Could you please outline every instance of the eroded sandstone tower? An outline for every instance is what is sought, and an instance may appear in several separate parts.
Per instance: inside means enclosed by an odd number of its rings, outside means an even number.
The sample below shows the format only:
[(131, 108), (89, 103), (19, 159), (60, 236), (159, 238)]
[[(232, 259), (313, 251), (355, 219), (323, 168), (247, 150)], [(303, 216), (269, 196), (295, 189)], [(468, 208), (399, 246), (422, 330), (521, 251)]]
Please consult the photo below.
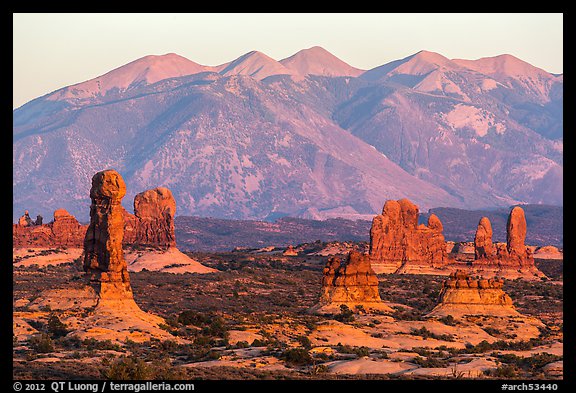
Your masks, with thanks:
[(507, 239), (506, 243), (492, 244), (492, 228), (488, 217), (482, 217), (478, 225), (474, 241), (475, 259), (472, 265), (472, 269), (486, 274), (491, 274), (490, 272), (506, 276), (511, 278), (515, 276), (522, 276), (528, 278), (535, 278), (544, 277), (544, 274), (536, 267), (533, 256), (529, 249), (525, 244), (525, 240), (527, 231), (527, 225), (524, 211), (521, 207), (517, 206), (510, 211), (507, 223)]
[(323, 272), (321, 293), (319, 303), (313, 310), (319, 312), (331, 312), (338, 311), (341, 305), (345, 305), (354, 310), (357, 306), (361, 306), (366, 310), (374, 310), (391, 311), (391, 308), (384, 304), (380, 297), (378, 289), (378, 279), (371, 267), (369, 255), (355, 251), (351, 251), (343, 262), (339, 257), (331, 257), (324, 268)]
[(105, 170), (95, 174), (92, 179), (92, 184), (90, 192), (91, 203), (90, 212), (90, 223), (85, 236), (84, 245), (84, 269), (90, 281), (100, 298), (132, 298), (132, 292), (126, 262), (124, 258), (122, 246), (124, 231), (124, 219), (121, 201), (126, 193), (126, 186), (120, 174), (114, 170)]
[(428, 225), (418, 224), (419, 211), (418, 207), (407, 199), (402, 199), (397, 201), (393, 200), (386, 201), (381, 215), (374, 217), (370, 232), (370, 257), (373, 268), (378, 273), (418, 273), (424, 270), (442, 268), (447, 262), (446, 243), (442, 233), (443, 229), (442, 223), (436, 215), (431, 214), (428, 220)]

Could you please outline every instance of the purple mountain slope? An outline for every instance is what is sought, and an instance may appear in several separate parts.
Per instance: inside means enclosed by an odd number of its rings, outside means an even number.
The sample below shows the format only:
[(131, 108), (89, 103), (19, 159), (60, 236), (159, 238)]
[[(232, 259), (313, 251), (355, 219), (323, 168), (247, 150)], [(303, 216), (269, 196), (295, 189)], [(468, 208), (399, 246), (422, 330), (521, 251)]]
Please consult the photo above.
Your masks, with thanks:
[(177, 55), (147, 56), (90, 81), (66, 87), (32, 101), (14, 111), (13, 148), (14, 220), (26, 209), (49, 218), (54, 209), (63, 207), (82, 220), (88, 217), (90, 178), (96, 171), (115, 167), (123, 176), (128, 186), (127, 209), (134, 194), (159, 185), (169, 187), (177, 200), (178, 215), (201, 215), (225, 218), (259, 219), (287, 215), (321, 218), (333, 216), (367, 217), (379, 211), (386, 199), (410, 198), (423, 209), (440, 206), (471, 208), (506, 206), (516, 203), (562, 204), (562, 129), (563, 79), (515, 59), (450, 60), (427, 51), (363, 72), (344, 63), (321, 48), (313, 47), (278, 62), (259, 52), (253, 51), (231, 62), (215, 67), (200, 65)]

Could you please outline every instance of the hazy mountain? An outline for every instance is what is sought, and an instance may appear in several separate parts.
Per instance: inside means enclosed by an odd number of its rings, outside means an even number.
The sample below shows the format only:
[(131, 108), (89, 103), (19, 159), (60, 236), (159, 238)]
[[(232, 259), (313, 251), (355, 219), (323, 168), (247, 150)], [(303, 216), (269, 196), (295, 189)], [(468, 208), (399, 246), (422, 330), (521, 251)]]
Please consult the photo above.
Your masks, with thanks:
[(316, 46), (308, 49), (304, 49), (289, 57), (279, 61), (282, 65), (302, 76), (309, 75), (334, 76), (357, 76), (363, 73), (364, 71), (349, 65), (321, 47)]
[(144, 57), (87, 82), (65, 87), (30, 102), (13, 111), (13, 161), (14, 219), (25, 209), (48, 218), (56, 208), (64, 207), (81, 219), (88, 217), (90, 178), (96, 171), (115, 167), (123, 176), (129, 188), (124, 205), (129, 209), (134, 194), (158, 186), (170, 187), (177, 201), (179, 215), (206, 215), (224, 218), (260, 219), (286, 215), (359, 217), (380, 211), (385, 199), (409, 197), (423, 210), (439, 206), (470, 208), (505, 206), (522, 202), (562, 205), (562, 132), (563, 78), (538, 69), (510, 56), (476, 60), (450, 60), (438, 54), (424, 51), (364, 72), (348, 65), (321, 48), (313, 46), (279, 62), (255, 50), (219, 67), (201, 65), (174, 54)]

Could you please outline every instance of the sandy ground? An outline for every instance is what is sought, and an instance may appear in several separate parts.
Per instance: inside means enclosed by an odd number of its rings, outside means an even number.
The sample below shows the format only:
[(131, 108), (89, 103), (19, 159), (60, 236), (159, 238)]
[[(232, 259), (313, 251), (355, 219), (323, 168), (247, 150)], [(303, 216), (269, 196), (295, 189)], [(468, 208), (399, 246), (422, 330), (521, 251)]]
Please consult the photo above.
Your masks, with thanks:
[(200, 274), (216, 272), (217, 270), (205, 266), (191, 258), (174, 247), (172, 247), (165, 251), (149, 251), (143, 252), (135, 251), (125, 252), (125, 258), (128, 265), (128, 271), (133, 272), (137, 272), (146, 269), (150, 271), (157, 271), (175, 273), (200, 273)]
[(20, 262), (13, 263), (15, 267), (36, 265), (40, 266), (55, 265), (66, 263), (70, 263), (79, 258), (80, 258), (83, 253), (83, 249), (79, 248), (74, 248), (60, 249), (56, 252), (50, 252), (50, 250), (58, 250), (55, 248), (20, 248), (16, 249), (13, 249), (13, 261), (18, 258), (22, 258)]
[[(128, 271), (133, 272), (138, 272), (144, 269), (151, 271), (158, 271), (178, 274), (189, 273), (198, 273), (202, 274), (216, 272), (217, 270), (205, 266), (191, 258), (174, 247), (172, 247), (165, 251), (150, 250), (144, 251), (124, 251), (124, 256), (128, 266)], [(14, 263), (15, 267), (37, 265), (40, 267), (50, 265), (56, 265), (66, 263), (73, 263), (83, 256), (83, 249), (79, 248), (58, 249), (54, 248), (20, 248), (18, 249), (13, 249), (13, 261), (22, 258), (19, 262)]]

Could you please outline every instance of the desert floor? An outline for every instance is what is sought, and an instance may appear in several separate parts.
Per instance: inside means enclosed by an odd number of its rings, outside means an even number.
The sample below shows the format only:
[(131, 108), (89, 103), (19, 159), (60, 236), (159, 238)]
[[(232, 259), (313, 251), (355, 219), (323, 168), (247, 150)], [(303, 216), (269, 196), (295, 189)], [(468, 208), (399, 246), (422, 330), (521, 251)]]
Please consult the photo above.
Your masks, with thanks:
[[(175, 273), (142, 270), (130, 272), (135, 301), (141, 309), (164, 318), (166, 323), (159, 326), (170, 339), (135, 340), (111, 336), (109, 340), (96, 340), (88, 335), (75, 334), (92, 310), (88, 307), (83, 312), (62, 310), (49, 306), (33, 307), (34, 302), (49, 290), (82, 288), (84, 276), (78, 264), (80, 253), (69, 250), (36, 251), (18, 250), (13, 276), (14, 298), (13, 377), (19, 379), (410, 379), (498, 378), (545, 379), (562, 378), (563, 340), (563, 289), (559, 266), (542, 265), (550, 279), (534, 281), (507, 280), (503, 289), (513, 298), (515, 307), (526, 318), (474, 316), (434, 319), (425, 317), (435, 305), (444, 277), (428, 275), (379, 275), (380, 298), (395, 311), (375, 314), (341, 312), (330, 315), (315, 315), (307, 312), (318, 301), (322, 268), (327, 258), (319, 256), (287, 257), (280, 254), (220, 253), (190, 253), (193, 259), (219, 271), (211, 273)], [(146, 337), (134, 327), (134, 337)]]

